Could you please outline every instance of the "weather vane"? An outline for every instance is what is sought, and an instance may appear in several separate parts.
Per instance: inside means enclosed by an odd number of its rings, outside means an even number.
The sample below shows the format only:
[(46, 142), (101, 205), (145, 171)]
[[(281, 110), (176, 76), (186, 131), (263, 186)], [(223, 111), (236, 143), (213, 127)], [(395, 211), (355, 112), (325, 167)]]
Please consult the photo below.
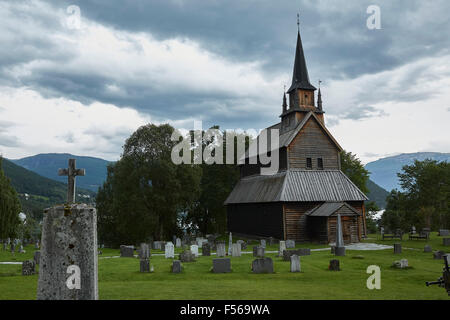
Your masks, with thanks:
[(300, 25), (299, 17), (299, 13), (297, 13), (297, 18), (298, 32), (299, 30), (299, 23)]
[(320, 84), (323, 82), (319, 79), (318, 81), (319, 85), (319, 90), (320, 88)]

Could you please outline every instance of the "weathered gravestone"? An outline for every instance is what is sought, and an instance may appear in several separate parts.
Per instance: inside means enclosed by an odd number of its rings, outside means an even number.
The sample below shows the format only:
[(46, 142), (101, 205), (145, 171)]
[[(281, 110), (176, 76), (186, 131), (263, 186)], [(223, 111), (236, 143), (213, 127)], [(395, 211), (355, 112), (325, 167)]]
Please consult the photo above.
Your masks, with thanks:
[(190, 249), (193, 255), (197, 258), (199, 254), (198, 247), (197, 245), (192, 245), (191, 244)]
[(396, 243), (395, 245), (394, 243), (394, 254), (401, 254), (402, 252), (402, 248), (401, 244)]
[(174, 258), (174, 246), (172, 242), (168, 242), (167, 244), (166, 242), (165, 249), (165, 257), (166, 259), (170, 258)]
[(231, 256), (232, 244), (232, 234), (230, 231), (229, 236), (228, 251), (228, 255)]
[(211, 251), (210, 244), (206, 242), (206, 243), (203, 244), (202, 251), (202, 256), (209, 256), (211, 255)]
[(293, 272), (299, 272), (301, 271), (300, 258), (298, 255), (292, 255), (290, 258), (291, 263), (290, 266), (290, 271)]
[(347, 249), (343, 246), (341, 247), (335, 247), (334, 254), (337, 256), (345, 256), (346, 250)]
[(180, 238), (177, 238), (175, 244), (175, 245), (177, 248), (181, 248), (182, 245), (181, 240)]
[(181, 273), (182, 271), (182, 265), (180, 260), (173, 260), (172, 266), (171, 268), (171, 272), (174, 273)]
[(245, 250), (247, 247), (247, 245), (245, 241), (241, 240), (237, 240), (236, 243), (240, 244), (241, 248), (241, 250)]
[(266, 240), (265, 239), (261, 239), (260, 242), (260, 246), (264, 248), (266, 248)]
[(446, 246), (450, 246), (450, 238), (443, 238), (443, 245)]
[(235, 257), (240, 257), (241, 255), (241, 248), (240, 243), (234, 243), (232, 246), (232, 256)]
[(75, 204), (75, 177), (85, 175), (84, 169), (76, 169), (76, 159), (69, 159), (69, 168), (58, 170), (58, 174), (68, 176), (68, 184), (67, 203), (44, 210), (44, 218), (42, 224), (41, 252), (37, 296), (37, 300), (98, 300), (98, 294), (97, 218), (96, 208), (86, 204)]
[(142, 273), (146, 273), (150, 272), (150, 262), (148, 258), (142, 258), (144, 259), (140, 259), (140, 272)]
[(253, 256), (256, 257), (263, 258), (265, 255), (265, 248), (264, 248), (261, 246), (254, 246), (253, 249)]
[(231, 272), (231, 262), (230, 258), (216, 258), (218, 259), (213, 259), (213, 265), (212, 272), (215, 273), (227, 273)]
[(439, 232), (439, 236), (450, 236), (450, 230), (444, 229), (440, 229)]
[(443, 259), (443, 257), (445, 254), (445, 252), (443, 251), (437, 251), (433, 253), (433, 258), (437, 260), (439, 260)]
[(36, 251), (35, 250), (33, 259), (35, 263), (35, 264), (39, 265), (40, 263), (40, 251)]
[(150, 256), (150, 250), (149, 245), (145, 243), (141, 243), (140, 245), (139, 252), (139, 258), (142, 259), (148, 259)]
[(432, 248), (431, 245), (425, 245), (424, 250), (424, 252), (428, 253), (432, 252)]
[(272, 237), (270, 237), (269, 240), (269, 245), (271, 246), (275, 244), (276, 244), (276, 242), (274, 238)]
[(22, 275), (31, 275), (35, 274), (35, 265), (36, 265), (34, 261), (32, 260), (27, 260), (22, 263)]
[(272, 259), (267, 257), (268, 258), (263, 258), (255, 259), (252, 263), (252, 272), (255, 273), (273, 273), (274, 271), (273, 267), (273, 263)]
[(190, 249), (185, 249), (187, 250), (183, 250), (183, 251), (179, 256), (179, 260), (182, 262), (194, 262), (196, 256), (192, 253)]
[(225, 242), (218, 242), (216, 246), (216, 253), (218, 257), (225, 257), (226, 255), (226, 253)]
[(337, 256), (345, 256), (345, 250), (343, 236), (343, 232), (342, 227), (341, 218), (340, 214), (337, 214), (336, 229), (336, 245), (334, 249), (334, 254)]
[(202, 248), (204, 240), (203, 238), (197, 238), (196, 241), (196, 245), (197, 243), (198, 248)]
[(295, 241), (293, 240), (287, 240), (285, 241), (286, 249), (294, 249), (295, 247)]
[(335, 259), (334, 259), (330, 261), (329, 268), (327, 268), (331, 271), (340, 271), (340, 264), (339, 260)]
[(284, 250), (288, 249), (286, 248), (286, 244), (285, 241), (280, 241), (279, 243), (279, 247), (278, 256), (280, 257), (284, 256), (283, 255)]
[(134, 246), (130, 245), (120, 245), (120, 256), (123, 257), (134, 257)]
[(392, 266), (393, 267), (401, 269), (408, 268), (408, 260), (406, 259), (402, 259), (399, 261), (395, 261)]

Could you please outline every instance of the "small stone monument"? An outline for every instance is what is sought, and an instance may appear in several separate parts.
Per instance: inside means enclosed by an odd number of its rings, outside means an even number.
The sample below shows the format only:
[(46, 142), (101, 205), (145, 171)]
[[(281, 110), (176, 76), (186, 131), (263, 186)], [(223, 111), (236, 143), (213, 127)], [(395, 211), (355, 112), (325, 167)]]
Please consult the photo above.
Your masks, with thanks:
[(202, 238), (197, 238), (196, 241), (198, 248), (202, 249), (201, 248), (203, 247), (203, 243), (204, 239)]
[(228, 251), (228, 255), (231, 256), (232, 244), (232, 234), (230, 231), (229, 236), (229, 240)]
[(345, 249), (344, 244), (342, 227), (341, 218), (340, 214), (338, 212), (337, 216), (336, 227), (336, 240), (335, 255), (338, 256), (345, 256)]
[(58, 174), (68, 176), (67, 204), (55, 206), (45, 210), (42, 225), (41, 251), (37, 296), (37, 300), (98, 300), (98, 294), (97, 215), (96, 209), (88, 204), (75, 204), (75, 182), (76, 176), (83, 176), (85, 173), (84, 169), (76, 169), (75, 159), (69, 159), (69, 168), (58, 170)]
[(35, 250), (33, 259), (36, 265), (39, 265), (40, 263), (40, 251), (36, 251)]
[(139, 258), (142, 259), (148, 259), (150, 256), (150, 250), (149, 245), (145, 243), (141, 243), (140, 245), (139, 252)]
[(142, 273), (146, 273), (150, 272), (150, 262), (148, 258), (144, 258), (140, 259), (140, 272)]
[(232, 256), (235, 257), (240, 257), (241, 255), (241, 248), (240, 243), (236, 243), (232, 244)]
[(183, 250), (183, 251), (179, 256), (179, 260), (182, 262), (194, 262), (196, 257), (192, 252), (190, 249), (188, 250)]
[(408, 260), (406, 259), (402, 259), (399, 261), (395, 261), (392, 266), (396, 268), (402, 269), (407, 268), (408, 268)]
[(286, 246), (286, 242), (284, 241), (280, 241), (279, 243), (279, 247), (278, 256), (281, 257), (283, 256), (283, 251), (287, 249)]
[(207, 242), (206, 241), (203, 245), (202, 250), (202, 256), (209, 256), (211, 255), (211, 251), (210, 244)]
[(345, 256), (346, 252), (346, 248), (344, 247), (335, 247), (335, 256)]
[(266, 248), (266, 240), (265, 239), (261, 239), (260, 242), (260, 246), (264, 248)]
[(394, 245), (394, 254), (401, 254), (402, 252), (402, 248), (401, 244), (397, 243), (395, 244)]
[(165, 249), (165, 257), (166, 259), (170, 258), (174, 258), (174, 246), (172, 242), (168, 242), (167, 244), (166, 242)]
[(216, 258), (218, 259), (213, 259), (213, 263), (212, 272), (215, 273), (227, 273), (231, 272), (231, 262), (230, 258)]
[(216, 253), (217, 257), (225, 257), (226, 255), (226, 253), (225, 242), (218, 242), (217, 245)]
[(123, 257), (134, 257), (134, 246), (130, 245), (121, 245), (120, 248), (120, 256)]
[(35, 262), (32, 260), (27, 260), (22, 263), (22, 275), (31, 275), (35, 274)]
[(197, 258), (199, 254), (198, 247), (198, 245), (192, 245), (191, 244), (190, 249), (193, 255)]
[(273, 267), (273, 263), (272, 259), (267, 257), (268, 258), (263, 258), (255, 259), (252, 263), (252, 272), (255, 273), (273, 273), (274, 271)]
[(450, 236), (450, 230), (446, 229), (440, 229), (439, 232), (439, 234), (437, 235), (442, 236)]
[(290, 258), (290, 263), (291, 261), (290, 267), (290, 271), (293, 272), (301, 272), (300, 257), (297, 255), (292, 255)]
[(424, 250), (424, 252), (428, 253), (432, 252), (432, 248), (431, 245), (425, 245)]
[(182, 271), (182, 265), (180, 260), (173, 260), (172, 266), (171, 268), (171, 272), (174, 273), (181, 273)]
[(339, 260), (335, 259), (334, 259), (330, 261), (329, 268), (327, 268), (331, 271), (340, 271), (340, 265)]
[(261, 246), (257, 246), (256, 253), (256, 257), (260, 258), (264, 258), (265, 254), (265, 248)]
[(442, 257), (446, 254), (445, 253), (444, 251), (436, 251), (433, 254), (433, 258), (436, 260), (440, 260), (444, 258)]
[(294, 249), (295, 247), (295, 241), (293, 240), (286, 240), (285, 243), (286, 249)]
[(182, 245), (181, 240), (180, 238), (177, 238), (175, 244), (176, 248), (181, 248)]

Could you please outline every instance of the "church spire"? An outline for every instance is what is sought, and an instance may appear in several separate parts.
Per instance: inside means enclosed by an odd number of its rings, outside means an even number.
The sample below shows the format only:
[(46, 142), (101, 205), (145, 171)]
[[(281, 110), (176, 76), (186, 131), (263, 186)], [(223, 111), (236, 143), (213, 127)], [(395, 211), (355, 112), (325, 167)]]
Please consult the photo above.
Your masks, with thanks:
[(287, 110), (287, 103), (286, 94), (284, 91), (283, 98), (282, 111), (283, 115)]
[(316, 88), (310, 84), (308, 72), (301, 39), (300, 32), (298, 29), (298, 33), (296, 50), (294, 66), (292, 82), (291, 86), (287, 92), (292, 93), (295, 89), (312, 90), (316, 90)]
[(322, 101), (321, 92), (320, 83), (323, 82), (319, 80), (318, 98), (317, 104), (319, 111), (323, 111), (322, 106)]

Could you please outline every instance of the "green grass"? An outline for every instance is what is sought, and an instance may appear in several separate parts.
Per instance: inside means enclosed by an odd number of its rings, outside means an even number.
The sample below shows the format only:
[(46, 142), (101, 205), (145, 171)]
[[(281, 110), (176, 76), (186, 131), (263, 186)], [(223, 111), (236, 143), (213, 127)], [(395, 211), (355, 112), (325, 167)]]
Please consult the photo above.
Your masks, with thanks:
[[(416, 248), (416, 250), (404, 249), (402, 255), (394, 255), (392, 249), (377, 251), (347, 251), (347, 257), (339, 257), (342, 272), (327, 271), (329, 260), (336, 258), (327, 251), (312, 252), (311, 256), (301, 257), (302, 273), (290, 273), (290, 263), (283, 261), (274, 254), (268, 254), (274, 261), (275, 274), (253, 274), (251, 270), (252, 254), (245, 254), (240, 257), (231, 257), (232, 273), (226, 274), (214, 274), (210, 272), (213, 257), (199, 257), (195, 263), (184, 263), (184, 272), (180, 274), (170, 274), (171, 259), (166, 259), (162, 256), (153, 256), (150, 263), (154, 266), (155, 272), (143, 274), (139, 272), (139, 259), (132, 258), (99, 259), (99, 299), (264, 299), (398, 299), (449, 299), (443, 288), (425, 286), (425, 281), (435, 281), (442, 273), (443, 261), (433, 260), (432, 253), (423, 253), (423, 248), (426, 243), (431, 244), (434, 250), (450, 250), (442, 246), (442, 239), (433, 234), (430, 241), (412, 240), (402, 240), (403, 248)], [(0, 299), (36, 299), (37, 276), (21, 276), (21, 265), (0, 265)], [(365, 272), (369, 265), (378, 265), (381, 269), (381, 290), (368, 290), (365, 284), (369, 275)], [(13, 256), (8, 252), (0, 251), (0, 261), (21, 261), (32, 258), (34, 249), (32, 245), (26, 248), (27, 253)], [(407, 258), (412, 269), (400, 270), (391, 268), (392, 261)], [(102, 257), (118, 255), (119, 251), (112, 249), (103, 249)], [(371, 235), (372, 240), (365, 241), (391, 244), (399, 241), (377, 241), (375, 235)], [(323, 245), (301, 244), (296, 247), (324, 247)], [(355, 256), (363, 256), (363, 259), (351, 259)], [(267, 249), (276, 251), (276, 245)], [(153, 249), (151, 253), (159, 253)], [(251, 251), (250, 245), (246, 251)]]

